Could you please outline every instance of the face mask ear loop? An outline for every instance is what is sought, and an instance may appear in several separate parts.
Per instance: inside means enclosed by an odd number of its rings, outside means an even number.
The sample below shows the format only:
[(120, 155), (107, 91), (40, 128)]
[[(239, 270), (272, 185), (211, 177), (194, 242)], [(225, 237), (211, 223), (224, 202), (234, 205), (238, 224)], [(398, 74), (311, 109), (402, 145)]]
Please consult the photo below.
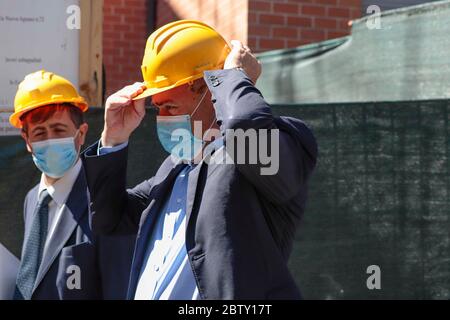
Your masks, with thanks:
[(192, 119), (192, 117), (196, 112), (199, 107), (204, 99), (208, 90), (207, 88), (206, 88), (204, 93), (198, 104), (190, 116)]
[(29, 145), (31, 149), (31, 154), (35, 155), (34, 154), (33, 145), (32, 144), (29, 140), (28, 136), (27, 135), (27, 140), (26, 140)]
[[(74, 146), (75, 144), (75, 140), (77, 136), (80, 132), (80, 129), (78, 128), (73, 138)], [(77, 150), (78, 155), (80, 154), (81, 150), (81, 144), (79, 147), (79, 150)]]
[(216, 117), (214, 117), (212, 123), (211, 121), (210, 127), (204, 132), (206, 133), (210, 130), (216, 121), (217, 120)]
[[(211, 123), (210, 127), (205, 131), (204, 135), (208, 136), (207, 135), (207, 134), (212, 127), (216, 121), (217, 120), (215, 116), (213, 120)], [(204, 146), (206, 143), (206, 141), (202, 140)], [(210, 142), (212, 142), (211, 140)]]

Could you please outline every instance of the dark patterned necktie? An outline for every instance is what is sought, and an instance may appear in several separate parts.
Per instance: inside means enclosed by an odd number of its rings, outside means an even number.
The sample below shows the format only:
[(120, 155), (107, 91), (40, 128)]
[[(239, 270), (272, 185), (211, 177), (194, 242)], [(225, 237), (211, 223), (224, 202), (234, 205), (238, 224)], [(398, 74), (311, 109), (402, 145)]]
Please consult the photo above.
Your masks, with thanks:
[(47, 190), (43, 190), (40, 194), (29, 235), (25, 246), (24, 247), (24, 254), (20, 265), (16, 282), (16, 287), (14, 295), (14, 300), (30, 300), (31, 298), (39, 268), (41, 264), (48, 227), (48, 204), (52, 199)]

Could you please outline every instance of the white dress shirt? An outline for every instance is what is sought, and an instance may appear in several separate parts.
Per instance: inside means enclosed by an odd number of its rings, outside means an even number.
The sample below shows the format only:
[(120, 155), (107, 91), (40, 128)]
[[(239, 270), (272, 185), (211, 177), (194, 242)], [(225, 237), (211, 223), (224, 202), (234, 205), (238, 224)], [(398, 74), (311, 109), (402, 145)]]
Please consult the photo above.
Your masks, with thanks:
[[(147, 242), (145, 256), (134, 296), (134, 300), (197, 300), (201, 299), (197, 285), (189, 259), (185, 243), (186, 233), (186, 204), (189, 172), (195, 167), (190, 164), (179, 172), (163, 206), (147, 239), (140, 240)], [(114, 147), (103, 147), (99, 144), (98, 155), (119, 151), (127, 146), (128, 142), (126, 142)], [(212, 148), (219, 149), (223, 144), (223, 140), (216, 140), (205, 148), (204, 154), (211, 154)]]
[(135, 294), (135, 300), (195, 300), (199, 299), (198, 289), (188, 257), (185, 244), (186, 218), (186, 201), (188, 182), (188, 173), (195, 167), (187, 166), (177, 175), (172, 190), (158, 218), (147, 242), (147, 248), (145, 258)]
[(47, 189), (48, 192), (52, 199), (48, 204), (49, 208), (48, 217), (48, 231), (46, 241), (44, 248), (44, 254), (47, 249), (49, 242), (57, 227), (64, 210), (66, 202), (74, 184), (80, 172), (82, 164), (80, 159), (78, 159), (75, 165), (65, 173), (63, 177), (56, 181), (53, 185), (49, 186), (45, 185), (44, 174), (41, 175), (41, 178), (38, 191), (38, 199), (40, 194), (43, 190)]

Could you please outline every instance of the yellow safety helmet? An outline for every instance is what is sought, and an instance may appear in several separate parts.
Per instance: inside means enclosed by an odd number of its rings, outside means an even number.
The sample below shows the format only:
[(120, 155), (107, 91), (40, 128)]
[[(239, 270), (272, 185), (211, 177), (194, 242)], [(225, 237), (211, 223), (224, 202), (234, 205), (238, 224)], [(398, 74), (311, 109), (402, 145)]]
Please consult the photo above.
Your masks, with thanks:
[(10, 116), (9, 120), (12, 125), (17, 128), (21, 128), (22, 126), (20, 119), (23, 114), (36, 108), (51, 104), (70, 103), (84, 112), (88, 110), (88, 105), (82, 96), (80, 96), (71, 82), (64, 78), (55, 74), (44, 70), (41, 70), (27, 75), (18, 87), (14, 102), (14, 113)]
[(227, 43), (219, 33), (209, 26), (201, 22), (192, 20), (179, 20), (161, 27), (150, 35), (147, 41), (145, 51), (141, 68), (146, 89), (143, 93), (134, 98), (135, 100), (150, 96), (179, 86), (193, 81), (202, 77), (205, 70), (214, 70), (223, 68), (224, 63), (227, 56), (231, 50)]

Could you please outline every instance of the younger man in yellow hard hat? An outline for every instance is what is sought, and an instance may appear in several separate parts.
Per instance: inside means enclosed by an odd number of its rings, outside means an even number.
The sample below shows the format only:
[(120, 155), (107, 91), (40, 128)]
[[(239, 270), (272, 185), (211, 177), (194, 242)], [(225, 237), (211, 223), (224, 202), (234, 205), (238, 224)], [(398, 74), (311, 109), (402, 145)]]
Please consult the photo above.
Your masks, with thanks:
[[(82, 115), (88, 109), (88, 105), (69, 81), (58, 75), (42, 70), (26, 76), (19, 86), (14, 103), (15, 111), (10, 118), (10, 124), (22, 130), (21, 134), (37, 168), (42, 172), (40, 183), (27, 193), (24, 205), (25, 231), (21, 262), (17, 278), (14, 299), (85, 299), (122, 298), (120, 287), (126, 285), (126, 278), (119, 286), (120, 278), (119, 261), (123, 261), (124, 275), (128, 274), (126, 258), (123, 254), (121, 260), (109, 261), (99, 257), (111, 256), (121, 248), (104, 246), (100, 240), (94, 238), (91, 232), (88, 205), (87, 186), (79, 154), (89, 128)], [(116, 283), (108, 282), (113, 276)], [(107, 250), (104, 255), (98, 253)], [(123, 246), (127, 242), (121, 241)]]

